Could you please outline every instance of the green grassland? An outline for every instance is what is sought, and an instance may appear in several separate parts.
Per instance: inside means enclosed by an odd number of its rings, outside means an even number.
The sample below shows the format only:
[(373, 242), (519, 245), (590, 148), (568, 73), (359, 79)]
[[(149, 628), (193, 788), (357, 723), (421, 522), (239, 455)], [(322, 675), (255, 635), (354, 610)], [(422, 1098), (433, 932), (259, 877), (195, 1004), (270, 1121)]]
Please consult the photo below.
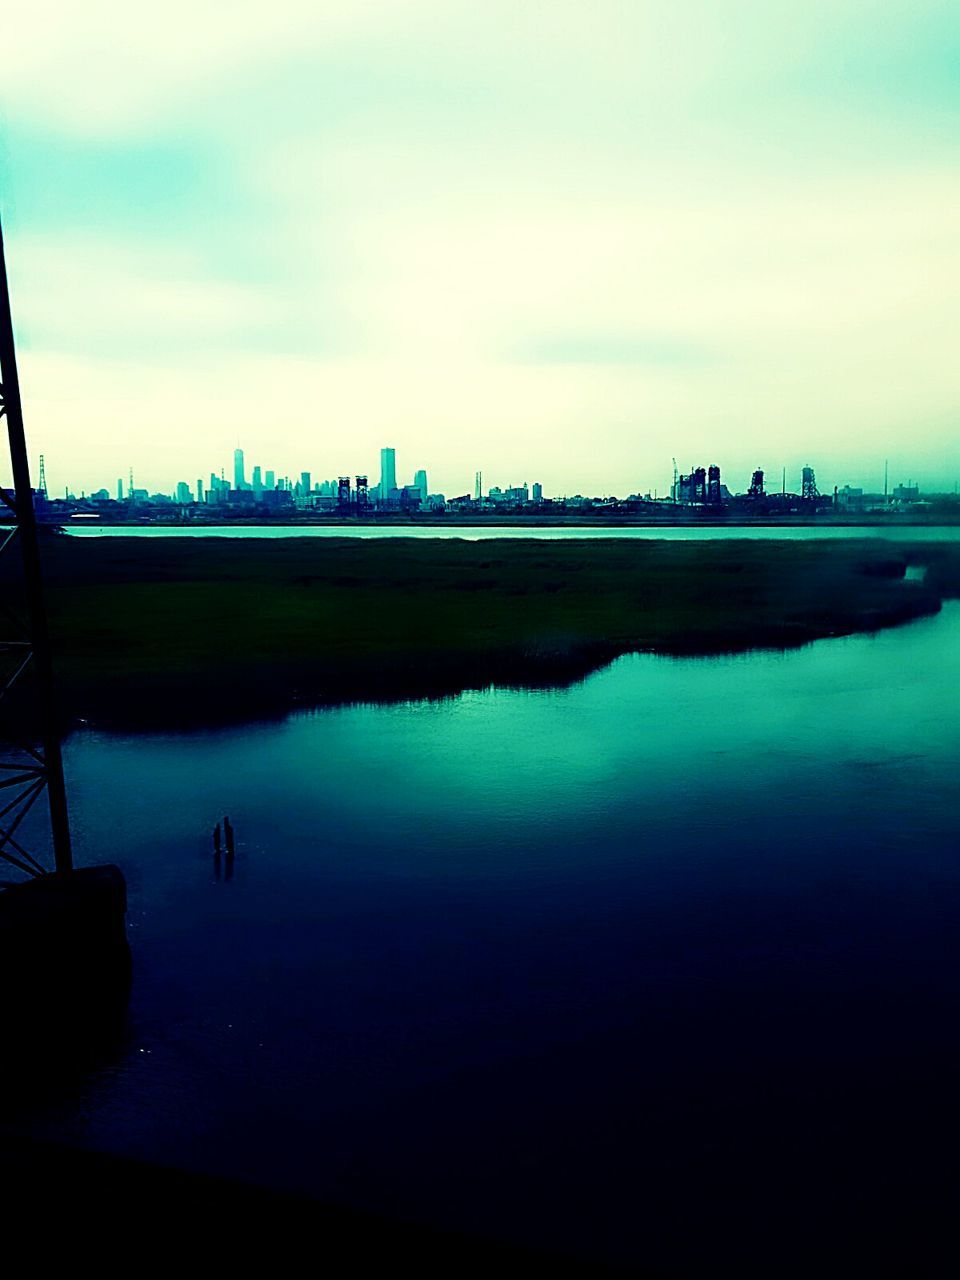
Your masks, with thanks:
[[(913, 547), (866, 541), (762, 541), (518, 540), (129, 538), (77, 539), (58, 536), (43, 545), (47, 594), (57, 673), (67, 719), (134, 728), (191, 726), (286, 714), (293, 707), (438, 696), (492, 684), (535, 686), (569, 683), (624, 652), (647, 651), (670, 655), (711, 654), (761, 647), (789, 648), (823, 637), (891, 626), (938, 610), (943, 597), (960, 591), (960, 552), (942, 544)], [(930, 565), (925, 582), (903, 580), (907, 562)]]

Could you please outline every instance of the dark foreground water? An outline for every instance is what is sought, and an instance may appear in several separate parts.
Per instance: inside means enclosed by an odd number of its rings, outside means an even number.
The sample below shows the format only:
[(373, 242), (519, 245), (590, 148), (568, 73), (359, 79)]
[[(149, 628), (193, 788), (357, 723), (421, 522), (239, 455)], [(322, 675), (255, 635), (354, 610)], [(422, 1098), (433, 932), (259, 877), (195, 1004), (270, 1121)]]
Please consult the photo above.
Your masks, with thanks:
[[(117, 860), (128, 876), (135, 977), (128, 1044), (114, 1062), (67, 1099), (24, 1118), (31, 1130), (188, 1167), (308, 1190), (330, 1200), (601, 1257), (653, 1260), (744, 1249), (765, 1235), (785, 1252), (840, 1223), (861, 1220), (876, 1232), (954, 1207), (960, 1182), (956, 1096), (960, 1058), (960, 852), (957, 840), (960, 715), (960, 605), (937, 617), (877, 636), (824, 641), (797, 652), (705, 660), (628, 657), (569, 691), (471, 693), (451, 702), (329, 711), (268, 726), (176, 737), (75, 736), (66, 753), (77, 841), (83, 861)], [(232, 879), (214, 877), (209, 830), (225, 811), (238, 830), (239, 854)]]

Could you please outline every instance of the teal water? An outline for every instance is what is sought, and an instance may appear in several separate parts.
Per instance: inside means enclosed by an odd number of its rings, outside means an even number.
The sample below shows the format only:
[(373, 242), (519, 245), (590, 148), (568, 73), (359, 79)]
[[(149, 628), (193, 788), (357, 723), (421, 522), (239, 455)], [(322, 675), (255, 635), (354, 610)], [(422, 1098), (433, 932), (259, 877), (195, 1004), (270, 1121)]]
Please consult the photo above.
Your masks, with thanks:
[[(720, 1231), (743, 1240), (762, 1223), (787, 1234), (844, 1204), (895, 1207), (952, 1193), (958, 1117), (953, 1099), (960, 1058), (960, 860), (957, 837), (960, 730), (960, 608), (877, 636), (822, 641), (798, 651), (698, 660), (627, 656), (570, 690), (472, 692), (444, 702), (322, 711), (273, 724), (180, 736), (74, 735), (65, 755), (80, 858), (118, 861), (130, 882), (130, 935), (137, 960), (128, 1041), (118, 1059), (65, 1101), (29, 1118), (34, 1131), (443, 1225), (625, 1261), (673, 1256)], [(226, 811), (236, 827), (240, 847), (232, 878), (214, 873), (209, 830)]]
[(239, 526), (220, 525), (200, 526), (70, 526), (68, 532), (75, 537), (202, 537), (261, 538), (316, 537), (327, 538), (453, 538), (473, 541), (504, 538), (565, 539), (615, 538), (696, 541), (737, 538), (798, 540), (872, 537), (910, 541), (955, 541), (960, 539), (960, 526), (891, 525), (844, 526), (708, 526), (555, 526), (517, 525), (511, 526), (419, 525)]

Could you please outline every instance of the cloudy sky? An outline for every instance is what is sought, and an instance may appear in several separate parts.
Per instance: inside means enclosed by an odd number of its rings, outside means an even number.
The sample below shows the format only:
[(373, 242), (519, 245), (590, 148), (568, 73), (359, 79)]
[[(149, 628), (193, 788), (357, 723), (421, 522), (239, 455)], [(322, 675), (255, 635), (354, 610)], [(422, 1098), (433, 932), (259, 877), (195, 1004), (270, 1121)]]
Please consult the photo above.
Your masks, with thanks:
[(45, 452), (51, 489), (93, 489), (135, 469), (137, 484), (159, 489), (228, 466), (234, 444), (279, 473), (377, 472), (380, 445), (395, 445), (401, 481), (426, 465), (433, 490), (464, 493), (481, 467), (487, 484), (542, 480), (547, 493), (665, 491), (674, 454), (682, 467), (719, 461), (732, 488), (745, 487), (750, 469), (815, 464), (821, 483), (881, 484), (885, 456), (893, 479), (951, 488), (960, 475), (960, 16), (954, 0), (386, 0), (167, 1), (154, 7), (111, 0), (38, 0), (5, 8), (0, 86), (0, 186), (31, 453)]

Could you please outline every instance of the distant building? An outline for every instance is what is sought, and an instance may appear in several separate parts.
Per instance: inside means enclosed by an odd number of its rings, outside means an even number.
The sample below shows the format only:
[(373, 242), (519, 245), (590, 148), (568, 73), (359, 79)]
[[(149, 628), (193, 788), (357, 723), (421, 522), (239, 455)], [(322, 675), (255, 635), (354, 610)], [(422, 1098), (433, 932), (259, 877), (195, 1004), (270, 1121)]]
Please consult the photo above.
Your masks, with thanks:
[(122, 503), (123, 499), (123, 483), (122, 479), (117, 479), (117, 501)]
[(244, 463), (244, 454), (242, 449), (237, 447), (234, 452), (234, 488), (241, 491), (247, 487), (245, 478)]
[[(679, 504), (694, 505), (704, 504), (707, 500), (707, 473), (705, 468), (698, 467), (688, 475), (682, 475), (678, 478), (676, 499)], [(719, 483), (719, 471), (717, 477)]]
[(862, 488), (853, 488), (848, 485), (846, 485), (835, 490), (835, 499), (837, 507), (850, 508), (858, 508), (863, 506), (864, 502), (864, 492)]
[(504, 489), (497, 486), (492, 487), (488, 492), (488, 500), (494, 505), (525, 505), (529, 500), (529, 487), (525, 484)]
[(192, 500), (192, 493), (189, 484), (184, 481), (179, 481), (176, 487), (176, 502), (180, 505), (189, 505)]
[(380, 456), (381, 467), (380, 492), (383, 500), (388, 500), (392, 492), (397, 489), (396, 476), (396, 456), (394, 448), (386, 447), (381, 449)]
[(275, 472), (272, 470), (267, 470), (265, 474), (264, 488), (268, 491), (273, 491), (276, 487)]
[(252, 476), (252, 488), (255, 500), (259, 501), (262, 496), (263, 486), (260, 466), (254, 466)]
[(532, 487), (532, 499), (533, 503), (538, 505), (543, 502), (543, 491), (542, 484), (538, 482), (535, 482)]
[(902, 484), (894, 487), (893, 492), (893, 498), (895, 502), (908, 503), (914, 503), (920, 501), (920, 495), (919, 486), (910, 481), (905, 485)]
[(426, 503), (428, 492), (427, 474), (425, 470), (421, 469), (416, 471), (414, 479), (414, 487), (419, 491), (422, 503)]
[(196, 482), (196, 499), (197, 503), (202, 503), (204, 499), (203, 494), (203, 486), (202, 479), (198, 478)]
[(300, 484), (300, 490), (301, 496), (305, 497), (309, 495), (311, 491), (311, 474), (308, 470), (301, 473)]

